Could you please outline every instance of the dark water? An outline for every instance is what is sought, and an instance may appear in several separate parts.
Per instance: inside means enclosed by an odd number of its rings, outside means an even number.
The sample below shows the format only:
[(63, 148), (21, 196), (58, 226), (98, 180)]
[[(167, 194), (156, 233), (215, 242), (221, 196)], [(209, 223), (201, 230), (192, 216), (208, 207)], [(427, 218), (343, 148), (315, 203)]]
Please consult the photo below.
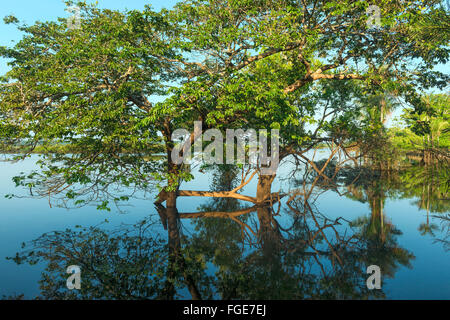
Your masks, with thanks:
[[(27, 190), (16, 188), (11, 177), (35, 168), (33, 158), (20, 163), (0, 163), (0, 297), (23, 295), (27, 298), (42, 296), (46, 298), (96, 298), (100, 299), (155, 298), (174, 296), (181, 299), (199, 295), (205, 299), (324, 299), (450, 299), (449, 209), (449, 172), (444, 168), (428, 169), (416, 166), (388, 176), (369, 170), (340, 170), (331, 184), (325, 179), (318, 179), (313, 187), (304, 171), (293, 174), (293, 166), (288, 163), (281, 167), (271, 191), (287, 194), (273, 206), (252, 207), (251, 203), (230, 198), (178, 197), (176, 210), (154, 206), (152, 195), (145, 199), (133, 199), (120, 210), (113, 208), (111, 212), (98, 211), (94, 205), (76, 209), (50, 208), (48, 200), (27, 197), (3, 198), (5, 194), (27, 195)], [(232, 168), (223, 168), (196, 174), (196, 180), (181, 185), (183, 190), (228, 190), (236, 185), (236, 179), (241, 173)], [(81, 265), (82, 291), (67, 291), (65, 268), (72, 264)], [(366, 285), (368, 265), (379, 265), (382, 276), (381, 289), (369, 290)], [(242, 193), (251, 196), (256, 193), (256, 179), (245, 187)], [(16, 261), (5, 259), (20, 253)], [(304, 197), (311, 192), (307, 202)]]

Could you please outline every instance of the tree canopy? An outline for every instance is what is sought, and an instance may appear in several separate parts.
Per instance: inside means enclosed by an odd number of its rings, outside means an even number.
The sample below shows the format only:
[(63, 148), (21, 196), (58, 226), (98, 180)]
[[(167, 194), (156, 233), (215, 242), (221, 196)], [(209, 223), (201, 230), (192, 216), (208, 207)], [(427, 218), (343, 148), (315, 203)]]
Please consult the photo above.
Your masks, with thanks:
[[(448, 62), (448, 13), (440, 1), (406, 1), (388, 0), (379, 2), (381, 26), (368, 24), (368, 1), (266, 0), (187, 0), (178, 2), (172, 9), (155, 12), (149, 5), (142, 10), (120, 11), (99, 8), (82, 2), (66, 2), (82, 9), (80, 28), (67, 28), (67, 19), (23, 25), (14, 17), (5, 17), (5, 23), (15, 23), (25, 35), (14, 47), (0, 47), (0, 56), (9, 59), (10, 70), (0, 80), (0, 137), (2, 145), (20, 145), (22, 158), (38, 146), (69, 145), (71, 152), (46, 154), (40, 161), (43, 169), (38, 175), (18, 178), (16, 182), (34, 187), (40, 184), (48, 195), (62, 192), (74, 199), (88, 191), (94, 191), (107, 207), (109, 185), (118, 184), (146, 190), (156, 184), (170, 194), (178, 191), (180, 181), (193, 177), (184, 166), (174, 164), (169, 157), (176, 146), (171, 136), (178, 127), (192, 130), (194, 121), (201, 121), (203, 128), (280, 129), (280, 157), (301, 156), (313, 147), (326, 141), (341, 145), (366, 140), (372, 129), (359, 117), (370, 98), (383, 94), (398, 97), (420, 113), (424, 107), (421, 92), (430, 88), (444, 88), (449, 76), (436, 70), (434, 66)], [(196, 141), (194, 131), (188, 139)]]

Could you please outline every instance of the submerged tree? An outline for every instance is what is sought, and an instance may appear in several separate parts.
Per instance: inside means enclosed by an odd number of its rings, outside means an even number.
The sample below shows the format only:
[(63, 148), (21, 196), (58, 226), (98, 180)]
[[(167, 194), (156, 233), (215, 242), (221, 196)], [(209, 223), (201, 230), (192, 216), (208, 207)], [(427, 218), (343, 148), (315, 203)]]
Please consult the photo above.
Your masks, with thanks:
[[(359, 117), (359, 109), (354, 107), (354, 101), (367, 95), (375, 96), (386, 92), (404, 98), (410, 103), (416, 103), (416, 91), (424, 87), (445, 85), (446, 76), (428, 69), (434, 64), (448, 60), (448, 33), (438, 35), (429, 23), (436, 17), (441, 19), (446, 13), (439, 5), (439, 1), (411, 2), (386, 1), (380, 4), (383, 24), (378, 30), (368, 27), (365, 11), (368, 5), (366, 1), (247, 1), (229, 1), (199, 0), (181, 2), (166, 14), (179, 24), (177, 40), (193, 53), (189, 66), (197, 71), (196, 77), (179, 87), (177, 103), (180, 107), (192, 106), (198, 110), (199, 118), (208, 125), (229, 128), (280, 128), (280, 158), (290, 155), (300, 156), (320, 142), (351, 136), (355, 128), (353, 119)], [(274, 177), (263, 175), (260, 179), (261, 186), (269, 186)], [(420, 75), (408, 65), (414, 60), (419, 63)], [(307, 124), (317, 126), (310, 131)], [(421, 27), (425, 21), (427, 28)]]
[[(0, 48), (1, 56), (10, 59), (11, 70), (4, 76), (0, 87), (1, 129), (1, 144), (20, 146), (20, 158), (26, 157), (38, 145), (46, 147), (55, 144), (69, 145), (69, 152), (45, 154), (39, 162), (42, 168), (41, 172), (16, 178), (17, 183), (40, 188), (40, 194), (50, 196), (63, 192), (64, 198), (77, 199), (78, 206), (88, 199), (80, 197), (89, 194), (91, 198), (100, 202), (100, 208), (106, 208), (109, 200), (121, 200), (110, 197), (108, 187), (114, 185), (147, 190), (157, 181), (167, 181), (170, 177), (166, 162), (164, 142), (160, 134), (165, 128), (164, 120), (160, 122), (154, 117), (158, 112), (150, 97), (167, 94), (169, 83), (177, 79), (178, 73), (160, 56), (175, 57), (176, 53), (166, 42), (169, 26), (160, 15), (148, 9), (142, 12), (132, 11), (122, 13), (106, 9), (102, 10), (80, 2), (83, 12), (82, 22), (79, 29), (68, 29), (66, 19), (60, 19), (56, 22), (39, 22), (32, 26), (18, 25), (19, 29), (27, 35), (13, 48)], [(15, 18), (9, 17), (6, 22), (17, 22)], [(165, 140), (170, 144), (170, 135)], [(166, 123), (172, 119), (167, 115)]]
[[(280, 129), (280, 159), (292, 154), (299, 157), (324, 140), (339, 146), (364, 137), (353, 119), (360, 114), (352, 102), (366, 95), (387, 92), (402, 97), (411, 104), (417, 104), (416, 90), (444, 85), (447, 76), (433, 70), (434, 65), (448, 61), (448, 32), (436, 33), (432, 21), (443, 21), (446, 14), (437, 1), (384, 1), (380, 3), (382, 27), (375, 29), (368, 24), (367, 1), (235, 1), (196, 0), (179, 2), (173, 9), (154, 12), (148, 7), (141, 11), (116, 12), (79, 3), (83, 14), (79, 29), (67, 29), (66, 19), (18, 27), (26, 35), (14, 48), (1, 48), (1, 56), (10, 59), (11, 70), (2, 79), (0, 90), (0, 120), (2, 144), (19, 144), (21, 156), (29, 154), (37, 145), (69, 144), (71, 153), (47, 155), (42, 159), (44, 187), (40, 194), (62, 193), (84, 204), (81, 194), (94, 191), (96, 200), (101, 200), (100, 208), (107, 208), (108, 186), (115, 184), (147, 189), (154, 177), (164, 189), (159, 198), (174, 208), (177, 196), (210, 195), (179, 190), (180, 182), (191, 178), (191, 174), (170, 159), (175, 146), (172, 135), (177, 128), (192, 128), (194, 121), (201, 121), (203, 128)], [(246, 200), (262, 203), (275, 174), (258, 176), (260, 192)], [(32, 188), (38, 183), (32, 177), (29, 181), (17, 180)], [(195, 142), (200, 132), (192, 132), (187, 140)], [(225, 194), (221, 196), (243, 197), (234, 192)], [(18, 20), (9, 16), (5, 22), (14, 23)], [(413, 68), (408, 65), (413, 61), (419, 64)]]

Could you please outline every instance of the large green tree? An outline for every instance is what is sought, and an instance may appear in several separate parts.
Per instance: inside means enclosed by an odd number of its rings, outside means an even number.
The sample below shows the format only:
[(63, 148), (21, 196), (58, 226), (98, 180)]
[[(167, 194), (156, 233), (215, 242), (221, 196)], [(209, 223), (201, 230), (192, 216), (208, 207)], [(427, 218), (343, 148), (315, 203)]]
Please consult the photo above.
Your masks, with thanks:
[[(341, 144), (364, 135), (352, 125), (361, 112), (355, 106), (355, 100), (364, 103), (368, 96), (378, 96), (388, 93), (402, 98), (411, 104), (418, 104), (418, 91), (429, 87), (445, 85), (447, 76), (433, 70), (434, 65), (448, 60), (448, 32), (436, 32), (436, 22), (441, 23), (448, 15), (438, 1), (385, 1), (377, 3), (381, 11), (381, 27), (373, 28), (369, 25), (366, 10), (369, 5), (366, 1), (233, 1), (198, 0), (181, 2), (165, 14), (177, 25), (176, 40), (178, 45), (189, 53), (183, 61), (179, 61), (192, 76), (176, 90), (176, 103), (180, 109), (195, 110), (204, 125), (227, 128), (281, 128), (281, 157), (292, 155), (300, 156), (325, 139)], [(269, 186), (274, 177), (259, 177), (261, 188)]]
[[(80, 29), (68, 29), (66, 19), (18, 27), (26, 36), (12, 48), (0, 48), (1, 56), (10, 59), (11, 70), (4, 76), (0, 88), (1, 143), (20, 144), (27, 155), (38, 144), (69, 143), (73, 152), (43, 157), (44, 169), (38, 180), (18, 178), (16, 182), (34, 187), (41, 180), (41, 194), (51, 194), (64, 191), (70, 199), (93, 190), (97, 199), (105, 200), (100, 207), (107, 207), (108, 186), (115, 183), (146, 189), (155, 177), (165, 188), (159, 198), (174, 208), (177, 195), (215, 195), (179, 190), (179, 182), (191, 175), (170, 159), (174, 146), (171, 134), (178, 128), (192, 129), (194, 121), (201, 121), (203, 128), (280, 129), (281, 158), (290, 155), (302, 156), (306, 151), (326, 139), (340, 146), (363, 136), (353, 120), (360, 114), (353, 102), (366, 96), (388, 92), (402, 97), (411, 104), (418, 104), (417, 90), (445, 84), (446, 76), (433, 70), (434, 65), (448, 61), (448, 33), (446, 29), (436, 32), (434, 21), (446, 21), (447, 14), (438, 1), (379, 1), (381, 27), (372, 27), (366, 13), (369, 3), (357, 0), (335, 1), (276, 1), (195, 0), (179, 2), (173, 9), (156, 13), (148, 7), (141, 11), (116, 12), (81, 3), (82, 17)], [(263, 202), (276, 173), (269, 176), (260, 175), (257, 196), (246, 200)], [(193, 143), (198, 135), (193, 131), (188, 139)], [(17, 23), (17, 18), (7, 17), (6, 22)], [(237, 196), (236, 191), (221, 196)]]
[[(170, 136), (163, 136), (170, 118), (160, 118), (154, 102), (157, 96), (166, 95), (171, 83), (177, 79), (178, 73), (161, 56), (172, 58), (177, 56), (167, 42), (167, 33), (170, 28), (161, 15), (150, 10), (121, 12), (98, 8), (82, 3), (78, 3), (82, 10), (81, 28), (69, 29), (65, 18), (54, 22), (38, 22), (32, 26), (20, 25), (15, 17), (4, 18), (7, 23), (16, 23), (25, 36), (12, 48), (0, 48), (1, 56), (9, 59), (10, 71), (4, 76), (0, 87), (1, 129), (1, 141), (3, 145), (19, 145), (21, 157), (27, 156), (37, 145), (45, 147), (55, 144), (70, 145), (69, 152), (47, 154), (40, 160), (43, 168), (38, 175), (17, 178), (16, 183), (38, 186), (41, 193), (51, 195), (64, 191), (63, 195), (72, 198), (88, 193), (102, 200), (101, 207), (105, 208), (110, 199), (108, 186), (115, 185), (146, 189), (156, 180), (168, 180), (164, 143), (170, 143)], [(88, 199), (83, 198), (76, 204), (81, 204)]]

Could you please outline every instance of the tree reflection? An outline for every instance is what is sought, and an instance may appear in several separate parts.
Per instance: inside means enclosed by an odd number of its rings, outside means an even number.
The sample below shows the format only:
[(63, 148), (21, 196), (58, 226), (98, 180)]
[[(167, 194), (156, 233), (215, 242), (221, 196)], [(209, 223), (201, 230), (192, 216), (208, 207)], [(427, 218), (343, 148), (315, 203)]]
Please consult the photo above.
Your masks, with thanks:
[[(69, 230), (47, 233), (28, 244), (26, 249), (12, 259), (19, 264), (26, 262), (33, 265), (42, 262), (47, 265), (40, 281), (41, 299), (132, 299), (142, 297), (157, 298), (161, 297), (165, 284), (161, 275), (166, 273), (167, 263), (166, 245), (164, 241), (151, 235), (150, 229), (154, 224), (145, 220), (133, 226), (124, 226), (116, 230), (108, 230), (98, 226), (86, 228), (79, 227), (74, 230)], [(82, 270), (82, 290), (69, 291), (65, 285), (67, 277), (66, 268), (71, 265), (79, 265)]]
[(450, 214), (446, 214), (448, 215), (440, 216), (435, 216), (435, 218), (440, 220), (441, 224), (441, 229), (443, 233), (443, 237), (441, 238), (436, 239), (436, 242), (439, 242), (443, 244), (446, 251), (450, 251)]
[[(320, 188), (327, 190), (334, 190), (352, 199), (369, 204), (371, 211), (370, 217), (363, 217), (354, 223), (362, 228), (368, 236), (377, 237), (380, 243), (384, 243), (389, 234), (401, 234), (390, 221), (387, 221), (384, 212), (385, 198), (404, 199), (414, 199), (413, 203), (421, 210), (426, 211), (426, 221), (418, 226), (418, 230), (422, 236), (428, 235), (435, 237), (439, 228), (437, 224), (431, 222), (430, 214), (435, 212), (434, 218), (439, 219), (440, 215), (450, 211), (449, 186), (449, 167), (445, 163), (440, 165), (404, 167), (400, 170), (387, 173), (369, 168), (346, 167), (338, 169), (338, 174), (332, 179), (332, 183), (328, 184), (323, 181), (319, 181)], [(334, 163), (330, 167), (337, 167)]]
[[(283, 202), (281, 196), (275, 199), (269, 188), (265, 197), (272, 201), (251, 206), (236, 198), (214, 197), (199, 207), (198, 212), (188, 213), (178, 212), (177, 207), (156, 203), (160, 224), (150, 218), (130, 226), (123, 225), (117, 229), (109, 230), (106, 225), (45, 234), (28, 244), (13, 258), (15, 262), (35, 264), (41, 262), (47, 265), (40, 282), (41, 299), (177, 299), (181, 298), (208, 299), (365, 299), (385, 297), (382, 290), (368, 290), (366, 286), (366, 266), (373, 264), (379, 265), (384, 276), (393, 277), (399, 265), (409, 265), (413, 255), (398, 245), (396, 238), (399, 232), (386, 218), (383, 212), (385, 193), (383, 186), (374, 181), (362, 187), (359, 193), (370, 202), (371, 215), (350, 223), (342, 218), (333, 219), (318, 211), (311, 196), (338, 176), (332, 164), (324, 174), (333, 173), (334, 177), (315, 179), (316, 184), (302, 183), (303, 187), (290, 191)], [(239, 170), (235, 167), (220, 166), (213, 168), (211, 191), (232, 190), (238, 183)], [(82, 289), (71, 291), (66, 288), (66, 267), (75, 264), (82, 268)], [(181, 227), (184, 221), (192, 223), (192, 235), (184, 234)]]

